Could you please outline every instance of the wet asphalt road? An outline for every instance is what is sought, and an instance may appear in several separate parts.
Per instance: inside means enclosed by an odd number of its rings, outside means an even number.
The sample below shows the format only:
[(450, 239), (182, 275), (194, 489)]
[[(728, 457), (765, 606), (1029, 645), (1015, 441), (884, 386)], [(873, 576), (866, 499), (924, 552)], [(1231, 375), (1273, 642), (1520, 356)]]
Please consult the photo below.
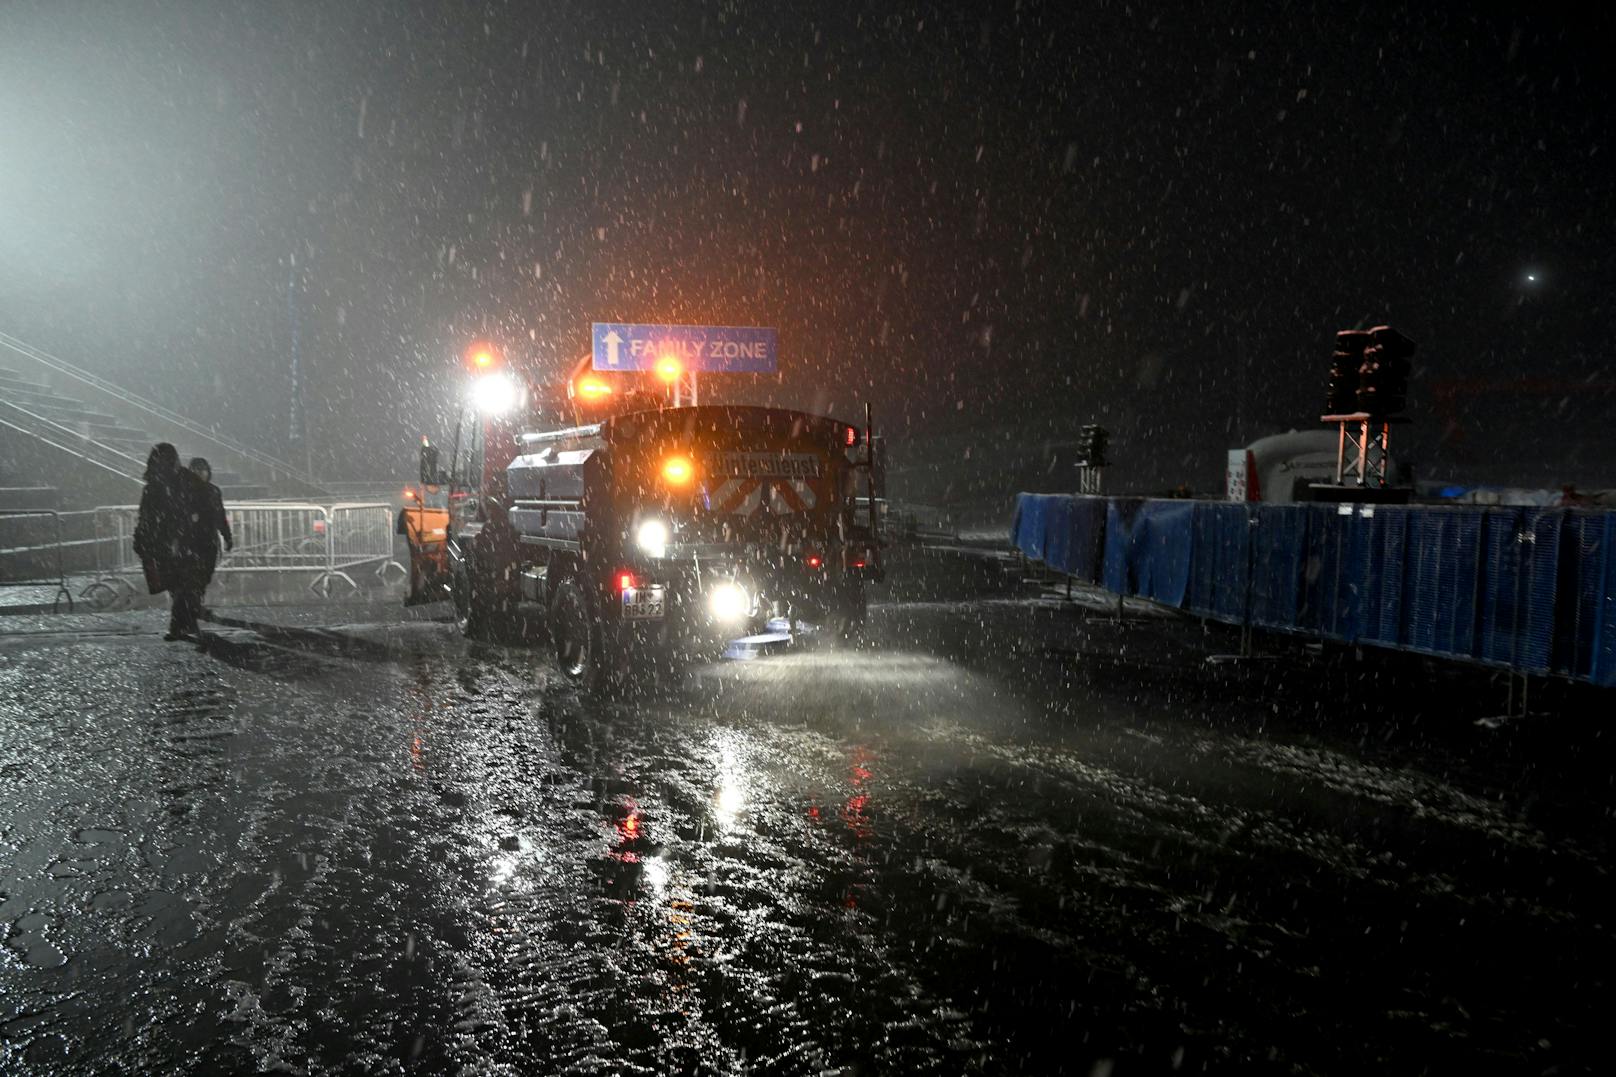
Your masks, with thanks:
[(1611, 999), (1610, 750), (1598, 724), (1551, 718), (1492, 730), (1474, 726), (1489, 700), (1444, 682), (1401, 710), (1365, 701), (1419, 683), (1376, 672), (1369, 687), (1288, 662), (1204, 674), (1194, 626), (1085, 624), (1073, 612), (1006, 602), (877, 607), (874, 645), (711, 666), (644, 698), (607, 704), (579, 698), (532, 647), (465, 643), (445, 623), (400, 620), (382, 609), (232, 610), (207, 651), (159, 642), (154, 612), (0, 624), (0, 1073), (432, 1072), (727, 1073), (1592, 1072), (1603, 1068)]

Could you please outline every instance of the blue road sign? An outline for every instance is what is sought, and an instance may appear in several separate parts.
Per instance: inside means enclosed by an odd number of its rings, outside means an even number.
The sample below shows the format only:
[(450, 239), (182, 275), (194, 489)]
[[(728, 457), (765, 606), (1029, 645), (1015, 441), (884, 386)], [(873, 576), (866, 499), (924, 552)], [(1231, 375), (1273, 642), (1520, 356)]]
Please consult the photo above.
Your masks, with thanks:
[(593, 368), (597, 370), (653, 370), (659, 360), (670, 355), (677, 359), (686, 371), (771, 373), (777, 370), (777, 337), (775, 328), (607, 323), (592, 323)]

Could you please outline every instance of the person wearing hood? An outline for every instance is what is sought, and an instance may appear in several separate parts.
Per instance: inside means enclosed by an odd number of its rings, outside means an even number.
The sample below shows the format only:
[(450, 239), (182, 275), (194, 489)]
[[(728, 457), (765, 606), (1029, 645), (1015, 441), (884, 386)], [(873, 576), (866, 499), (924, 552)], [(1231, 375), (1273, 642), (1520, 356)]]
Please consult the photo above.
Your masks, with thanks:
[(219, 487), (211, 482), (211, 466), (205, 458), (195, 457), (189, 463), (189, 469), (200, 481), (203, 498), (197, 523), (202, 539), (202, 589), (210, 583), (220, 557), (220, 540), (222, 536), (224, 552), (233, 551), (233, 536)]
[(170, 443), (157, 443), (149, 453), (133, 540), (134, 550), (142, 560), (150, 593), (168, 592), (171, 597), (171, 615), (165, 641), (197, 636), (203, 583), (201, 511), (206, 502), (204, 484), (191, 472), (181, 466), (176, 448)]

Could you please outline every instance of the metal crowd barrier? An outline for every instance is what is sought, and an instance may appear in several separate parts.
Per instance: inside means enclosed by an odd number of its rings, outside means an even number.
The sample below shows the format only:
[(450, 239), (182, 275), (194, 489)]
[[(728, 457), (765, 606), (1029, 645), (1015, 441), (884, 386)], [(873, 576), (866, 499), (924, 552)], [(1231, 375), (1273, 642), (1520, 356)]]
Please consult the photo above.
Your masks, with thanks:
[[(385, 580), (389, 571), (406, 572), (393, 557), (393, 506), (383, 503), (343, 504), (327, 507), (312, 503), (265, 501), (227, 503), (225, 507), (234, 540), (234, 550), (222, 553), (214, 572), (227, 575), (312, 573), (308, 588), (328, 598), (336, 581), (346, 583), (351, 592), (359, 589), (350, 571), (372, 564), (378, 577)], [(143, 566), (133, 550), (133, 535), (138, 513), (138, 506), (105, 506), (96, 509), (97, 577), (79, 597), (102, 609), (137, 596)]]
[[(59, 610), (62, 599), (66, 600), (69, 613), (73, 611), (73, 597), (67, 585), (63, 556), (64, 546), (60, 513), (52, 510), (0, 510), (0, 518), (8, 521), (35, 518), (52, 521), (54, 541), (42, 544), (25, 544), (21, 535), (13, 536), (9, 529), (0, 535), (0, 563), (6, 567), (0, 573), (0, 581), (8, 585), (53, 585), (55, 589), (52, 605), (53, 612)], [(41, 553), (48, 553), (54, 562), (54, 571), (47, 574), (29, 570)], [(12, 562), (20, 562), (24, 568), (12, 571)]]
[(385, 581), (389, 570), (396, 570), (401, 576), (407, 576), (407, 570), (393, 558), (395, 535), (395, 510), (389, 503), (342, 503), (331, 506), (328, 532), (330, 559), (327, 571), (348, 582), (353, 589), (358, 589), (345, 570), (374, 565), (374, 574)]

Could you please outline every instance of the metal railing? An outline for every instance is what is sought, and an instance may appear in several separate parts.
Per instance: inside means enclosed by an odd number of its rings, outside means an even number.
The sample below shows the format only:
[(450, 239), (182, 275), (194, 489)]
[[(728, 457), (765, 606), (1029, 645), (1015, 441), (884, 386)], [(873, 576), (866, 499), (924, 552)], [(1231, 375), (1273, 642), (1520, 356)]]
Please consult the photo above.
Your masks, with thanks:
[[(225, 504), (234, 542), (233, 551), (222, 552), (214, 573), (228, 575), (311, 573), (308, 589), (329, 598), (335, 582), (346, 583), (350, 592), (360, 589), (350, 572), (372, 564), (377, 577), (385, 581), (390, 571), (407, 572), (393, 557), (393, 505), (380, 503), (341, 504), (328, 507), (306, 502), (255, 501)], [(142, 573), (141, 561), (133, 552), (133, 535), (138, 516), (137, 506), (103, 506), (95, 509), (98, 560), (97, 577), (79, 596), (100, 609), (128, 601), (139, 593), (136, 583)]]
[(31, 437), (91, 465), (138, 483), (143, 469), (143, 463), (85, 434), (40, 415), (12, 401), (0, 401), (0, 425)]
[(58, 373), (77, 380), (115, 398), (121, 402), (155, 416), (172, 425), (269, 469), (271, 476), (283, 475), (317, 489), (319, 482), (286, 462), (251, 448), (119, 386), (8, 334), (0, 332), (0, 346), (8, 349)]
[[(68, 612), (73, 612), (73, 597), (68, 587), (63, 558), (64, 542), (62, 532), (61, 514), (53, 510), (2, 510), (0, 520), (7, 522), (32, 518), (50, 520), (53, 526), (54, 542), (30, 545), (21, 543), (21, 536), (11, 535), (9, 525), (0, 537), (0, 581), (9, 586), (31, 584), (53, 586), (55, 590), (51, 609), (58, 612), (62, 601), (66, 599)], [(42, 552), (54, 561), (54, 572), (38, 573), (11, 569), (14, 563), (30, 566), (36, 564)]]

